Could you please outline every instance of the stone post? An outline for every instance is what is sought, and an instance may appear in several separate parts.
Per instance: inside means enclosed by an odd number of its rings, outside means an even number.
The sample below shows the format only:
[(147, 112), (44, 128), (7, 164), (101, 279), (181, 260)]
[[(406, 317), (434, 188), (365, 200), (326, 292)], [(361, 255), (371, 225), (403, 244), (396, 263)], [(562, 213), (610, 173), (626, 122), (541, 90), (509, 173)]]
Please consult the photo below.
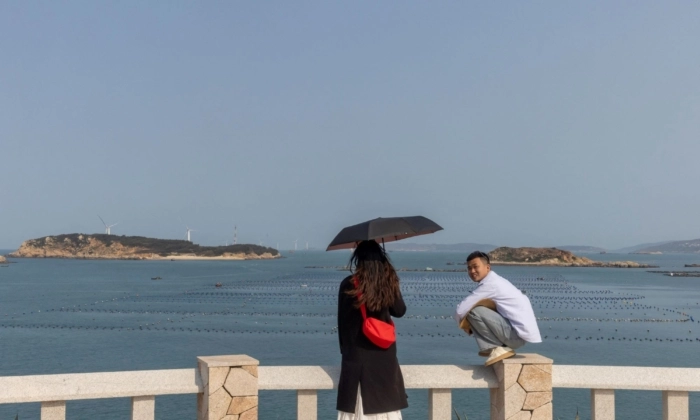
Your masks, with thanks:
[(66, 416), (66, 405), (65, 401), (50, 401), (46, 402), (41, 402), (41, 420), (65, 420)]
[(552, 403), (552, 360), (536, 354), (519, 354), (495, 364), (494, 370), (499, 381), (499, 387), (491, 389), (491, 420), (553, 420)]
[(214, 356), (198, 357), (198, 369), (204, 389), (203, 393), (198, 395), (198, 407), (197, 420), (258, 420), (258, 360), (245, 355), (228, 355), (226, 356)]
[(662, 391), (662, 412), (663, 420), (689, 420), (689, 399), (687, 391)]
[(614, 389), (591, 389), (591, 420), (615, 420), (615, 400)]

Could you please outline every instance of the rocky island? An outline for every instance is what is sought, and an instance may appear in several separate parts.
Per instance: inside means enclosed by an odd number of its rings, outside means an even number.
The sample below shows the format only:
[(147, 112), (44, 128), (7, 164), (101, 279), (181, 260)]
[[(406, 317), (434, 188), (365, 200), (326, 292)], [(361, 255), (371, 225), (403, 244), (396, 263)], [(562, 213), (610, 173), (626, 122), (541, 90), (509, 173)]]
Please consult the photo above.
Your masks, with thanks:
[(629, 261), (603, 262), (593, 260), (583, 257), (579, 257), (568, 251), (561, 250), (556, 248), (532, 248), (528, 247), (520, 248), (501, 247), (492, 251), (488, 254), (493, 265), (512, 265), (535, 266), (587, 267), (637, 268), (651, 268), (656, 267), (650, 265)]
[(281, 257), (279, 251), (272, 248), (246, 244), (210, 247), (201, 246), (184, 240), (174, 240), (150, 238), (135, 236), (121, 236), (102, 234), (64, 234), (33, 239), (23, 242), (19, 249), (9, 255), (10, 257), (25, 258), (63, 258), (86, 259), (121, 259), (140, 260), (155, 259), (188, 260), (198, 259), (213, 260), (234, 260), (273, 259)]
[(7, 261), (5, 257), (1, 255), (0, 256), (0, 264), (7, 264)]

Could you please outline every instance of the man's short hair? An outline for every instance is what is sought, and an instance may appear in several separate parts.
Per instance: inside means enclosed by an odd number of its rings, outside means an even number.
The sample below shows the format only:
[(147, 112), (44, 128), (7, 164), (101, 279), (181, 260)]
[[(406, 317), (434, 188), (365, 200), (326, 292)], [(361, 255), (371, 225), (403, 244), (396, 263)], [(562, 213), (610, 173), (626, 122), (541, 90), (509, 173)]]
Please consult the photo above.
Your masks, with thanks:
[(475, 251), (468, 255), (467, 260), (467, 264), (472, 260), (480, 257), (485, 264), (490, 264), (490, 260), (489, 255), (481, 251)]

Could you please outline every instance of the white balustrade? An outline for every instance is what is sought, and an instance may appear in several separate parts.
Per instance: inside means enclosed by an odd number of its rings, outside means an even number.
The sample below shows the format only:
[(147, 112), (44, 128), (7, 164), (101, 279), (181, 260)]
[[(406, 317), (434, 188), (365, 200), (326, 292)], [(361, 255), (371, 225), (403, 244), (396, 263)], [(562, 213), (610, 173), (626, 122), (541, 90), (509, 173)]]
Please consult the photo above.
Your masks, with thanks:
[[(197, 369), (162, 370), (0, 377), (0, 404), (41, 402), (41, 420), (66, 420), (66, 401), (92, 399), (129, 397), (132, 401), (131, 420), (150, 420), (154, 418), (156, 397), (160, 395), (191, 394), (203, 394), (204, 386)], [(623, 367), (615, 366), (572, 366), (554, 364), (552, 368), (552, 388), (570, 388), (591, 389), (591, 419), (606, 420), (615, 418), (615, 390), (660, 390), (663, 420), (689, 420), (689, 392), (700, 392), (700, 368)], [(491, 389), (491, 404), (501, 404), (498, 395), (499, 381), (492, 368), (479, 366), (431, 365), (405, 365), (401, 367), (406, 389), (424, 389), (428, 390), (429, 416), (430, 420), (448, 420), (452, 417), (451, 389)], [(317, 420), (318, 390), (336, 389), (340, 371), (339, 367), (305, 366), (257, 366), (259, 391), (284, 390), (297, 390), (297, 416), (299, 420)]]

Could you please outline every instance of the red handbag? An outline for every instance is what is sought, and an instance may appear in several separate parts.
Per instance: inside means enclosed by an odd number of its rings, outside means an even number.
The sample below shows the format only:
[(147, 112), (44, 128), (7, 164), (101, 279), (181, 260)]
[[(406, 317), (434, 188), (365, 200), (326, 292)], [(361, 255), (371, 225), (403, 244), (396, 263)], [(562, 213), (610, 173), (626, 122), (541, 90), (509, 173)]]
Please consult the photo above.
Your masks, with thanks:
[[(367, 317), (365, 304), (363, 303), (360, 307), (361, 312), (364, 320), (362, 330), (365, 336), (375, 345), (383, 349), (387, 349), (396, 341), (395, 326), (392, 320), (388, 323), (372, 317)], [(357, 278), (353, 278), (355, 288), (358, 288), (359, 282)], [(358, 299), (362, 296), (361, 292), (357, 294)]]

